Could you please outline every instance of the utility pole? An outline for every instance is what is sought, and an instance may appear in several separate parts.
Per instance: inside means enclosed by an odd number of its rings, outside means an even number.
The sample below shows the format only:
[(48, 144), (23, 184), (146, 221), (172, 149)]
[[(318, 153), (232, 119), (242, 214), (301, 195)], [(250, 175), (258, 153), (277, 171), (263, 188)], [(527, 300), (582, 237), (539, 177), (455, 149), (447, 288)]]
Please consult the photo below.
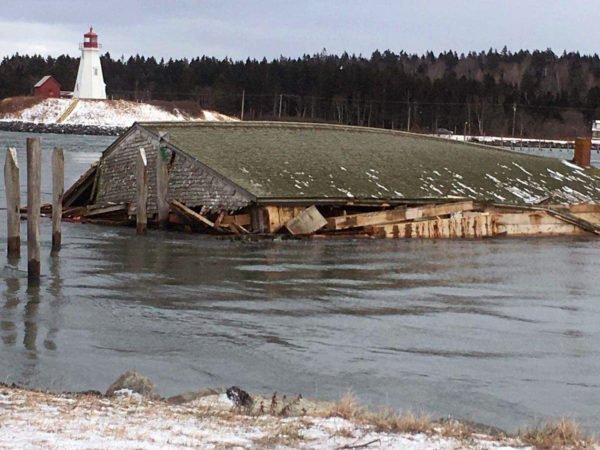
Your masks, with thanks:
[(245, 90), (243, 90), (242, 95), (241, 107), (241, 111), (240, 120), (243, 121), (244, 119), (245, 100)]
[(278, 115), (279, 119), (281, 119), (282, 111), (282, 104), (283, 94), (280, 94), (279, 104), (279, 108)]
[(516, 117), (517, 106), (515, 102), (513, 105), (513, 112), (512, 131), (512, 137), (514, 140), (515, 135), (515, 131)]
[(411, 126), (411, 106), (412, 106), (410, 102), (409, 101), (408, 108), (408, 112), (407, 127), (407, 131), (410, 132)]

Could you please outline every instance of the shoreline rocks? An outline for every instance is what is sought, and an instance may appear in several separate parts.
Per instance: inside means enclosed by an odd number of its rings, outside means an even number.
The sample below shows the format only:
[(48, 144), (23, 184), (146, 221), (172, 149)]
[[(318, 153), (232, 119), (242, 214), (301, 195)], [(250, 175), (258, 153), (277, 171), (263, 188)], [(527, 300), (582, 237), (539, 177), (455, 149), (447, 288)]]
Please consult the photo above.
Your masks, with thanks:
[(26, 132), (37, 133), (67, 134), (86, 135), (118, 136), (128, 129), (128, 127), (98, 126), (94, 125), (64, 124), (53, 124), (13, 121), (0, 121), (0, 131)]

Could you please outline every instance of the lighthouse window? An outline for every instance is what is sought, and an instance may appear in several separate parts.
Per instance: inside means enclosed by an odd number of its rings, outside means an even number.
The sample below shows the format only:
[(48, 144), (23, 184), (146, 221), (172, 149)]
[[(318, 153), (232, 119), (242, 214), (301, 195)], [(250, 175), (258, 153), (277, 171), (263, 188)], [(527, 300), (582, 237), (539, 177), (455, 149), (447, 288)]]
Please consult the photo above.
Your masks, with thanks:
[(98, 74), (98, 68), (95, 67), (93, 70), (94, 70), (94, 75), (97, 76)]

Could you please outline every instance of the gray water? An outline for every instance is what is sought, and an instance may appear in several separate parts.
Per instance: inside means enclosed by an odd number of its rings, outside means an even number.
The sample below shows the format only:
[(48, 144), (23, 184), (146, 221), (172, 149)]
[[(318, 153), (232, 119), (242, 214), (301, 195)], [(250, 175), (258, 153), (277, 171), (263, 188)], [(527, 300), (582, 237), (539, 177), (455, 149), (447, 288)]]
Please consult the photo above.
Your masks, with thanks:
[[(13, 263), (0, 254), (0, 380), (56, 390), (104, 390), (123, 371), (135, 368), (150, 377), (164, 396), (209, 386), (237, 386), (267, 394), (276, 391), (334, 400), (350, 389), (365, 403), (428, 413), (435, 417), (449, 415), (510, 429), (537, 424), (547, 418), (567, 416), (596, 432), (600, 432), (600, 289), (599, 276), (600, 240), (594, 238), (508, 239), (477, 241), (399, 241), (393, 240), (295, 241), (243, 243), (172, 232), (150, 231), (147, 236), (137, 237), (134, 229), (63, 223), (63, 248), (58, 258), (50, 257), (50, 221), (42, 221), (42, 282), (39, 288), (27, 288), (25, 246), (20, 261)], [(64, 145), (68, 180), (75, 180), (109, 142), (111, 138), (41, 135), (45, 160), (54, 145)], [(0, 133), (0, 148), (10, 142), (24, 146), (24, 134)], [(5, 247), (5, 217), (2, 213), (0, 246)], [(20, 150), (21, 167), (26, 163)]]

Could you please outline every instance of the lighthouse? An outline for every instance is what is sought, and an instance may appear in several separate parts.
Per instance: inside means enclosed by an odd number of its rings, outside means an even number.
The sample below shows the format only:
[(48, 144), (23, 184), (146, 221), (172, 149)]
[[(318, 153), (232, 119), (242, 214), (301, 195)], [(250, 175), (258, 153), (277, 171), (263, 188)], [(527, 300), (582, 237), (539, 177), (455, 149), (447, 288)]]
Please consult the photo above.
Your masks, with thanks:
[(106, 92), (99, 55), (101, 46), (98, 42), (98, 35), (94, 32), (91, 26), (89, 32), (84, 34), (84, 42), (80, 44), (81, 56), (76, 82), (73, 95), (74, 98), (89, 99), (106, 99)]

